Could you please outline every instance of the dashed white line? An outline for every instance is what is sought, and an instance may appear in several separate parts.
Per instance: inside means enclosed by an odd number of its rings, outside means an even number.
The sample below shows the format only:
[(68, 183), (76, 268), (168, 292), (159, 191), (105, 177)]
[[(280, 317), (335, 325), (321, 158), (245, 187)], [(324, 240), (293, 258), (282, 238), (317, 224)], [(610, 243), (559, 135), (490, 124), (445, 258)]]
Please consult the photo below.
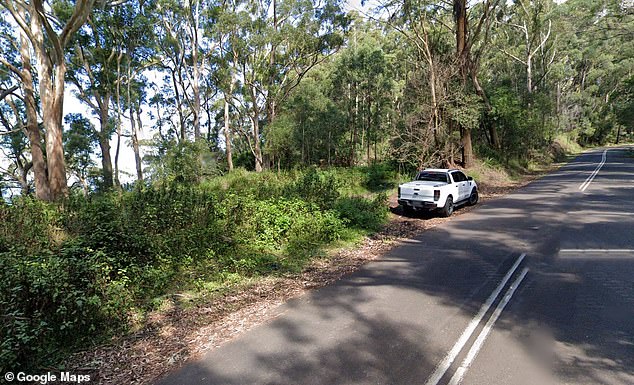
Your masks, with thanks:
[(602, 159), (598, 166), (595, 169), (591, 175), (579, 186), (579, 190), (584, 191), (585, 191), (592, 182), (603, 166), (605, 164), (607, 156), (607, 149), (603, 151), (602, 158)]
[(425, 385), (437, 385), (465, 345), (477, 327), (482, 319), (494, 302), (503, 288), (525, 257), (526, 253), (522, 253), (518, 258), (514, 264), (504, 277), (497, 287), (482, 306), (479, 311), (464, 330), (460, 337), (446, 356), (435, 369), (434, 373), (430, 376)]
[(505, 295), (498, 305), (480, 333), (459, 368), (458, 368), (449, 382), (448, 385), (459, 385), (463, 379), (465, 374), (481, 349), (493, 326), (517, 289), (525, 277), (528, 272), (529, 268), (524, 268), (519, 276), (508, 289)]

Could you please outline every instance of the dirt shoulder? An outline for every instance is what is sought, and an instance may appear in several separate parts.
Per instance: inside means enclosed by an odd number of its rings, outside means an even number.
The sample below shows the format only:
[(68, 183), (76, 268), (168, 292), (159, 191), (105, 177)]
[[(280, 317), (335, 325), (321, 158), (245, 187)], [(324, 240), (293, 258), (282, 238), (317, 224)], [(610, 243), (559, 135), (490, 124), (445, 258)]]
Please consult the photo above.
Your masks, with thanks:
[[(400, 244), (402, 240), (413, 237), (428, 229), (452, 219), (418, 215), (411, 217), (403, 216), (396, 202), (396, 196), (392, 196), (389, 203), (391, 211), (389, 223), (379, 232), (363, 240), (358, 247), (339, 251), (330, 257), (314, 261), (301, 273), (282, 277), (266, 278), (245, 287), (234, 289), (204, 304), (184, 308), (178, 306), (178, 298), (174, 299), (173, 306), (151, 315), (146, 325), (141, 331), (114, 341), (110, 344), (74, 355), (65, 365), (65, 370), (92, 374), (93, 383), (116, 385), (133, 384), (149, 384), (184, 365), (186, 361), (198, 359), (206, 352), (227, 342), (258, 325), (266, 322), (275, 316), (275, 309), (289, 299), (300, 296), (307, 291), (325, 286), (357, 270), (363, 265), (377, 258)], [(525, 175), (513, 182), (503, 178), (488, 177), (489, 183), (480, 183), (480, 200), (485, 201), (507, 194), (537, 178), (546, 172)], [(474, 208), (466, 207), (456, 212), (459, 217)]]

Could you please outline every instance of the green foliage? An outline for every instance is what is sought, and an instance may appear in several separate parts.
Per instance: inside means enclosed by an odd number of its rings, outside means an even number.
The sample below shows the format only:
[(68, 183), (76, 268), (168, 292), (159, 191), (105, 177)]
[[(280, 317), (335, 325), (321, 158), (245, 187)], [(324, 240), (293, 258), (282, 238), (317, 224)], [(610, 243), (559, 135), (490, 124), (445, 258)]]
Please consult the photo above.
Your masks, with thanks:
[(215, 155), (208, 147), (206, 141), (202, 140), (195, 142), (177, 142), (174, 140), (165, 140), (158, 139), (153, 142), (157, 149), (156, 152), (145, 157), (145, 161), (149, 164), (150, 179), (157, 181), (171, 183), (189, 184), (196, 183), (202, 179), (219, 175), (220, 174), (219, 165)]
[[(32, 368), (55, 365), (62, 355), (130, 329), (139, 315), (161, 306), (161, 298), (173, 293), (176, 286), (183, 288), (220, 288), (249, 277), (300, 270), (311, 257), (320, 254), (320, 248), (349, 235), (351, 229), (376, 230), (386, 221), (386, 196), (381, 195), (372, 200), (360, 197), (341, 197), (341, 191), (361, 188), (367, 171), (327, 170), (311, 168), (304, 171), (251, 173), (241, 170), (198, 184), (186, 183), (170, 174), (152, 186), (139, 185), (132, 191), (71, 196), (62, 207), (44, 203), (25, 197), (0, 205), (0, 316), (4, 320), (0, 330), (0, 368)], [(377, 166), (371, 180), (388, 183), (389, 170)]]
[(338, 183), (334, 173), (326, 171), (319, 171), (317, 168), (313, 167), (307, 170), (295, 183), (293, 191), (301, 198), (316, 204), (323, 209), (330, 209), (333, 205), (339, 196)]
[(335, 209), (341, 217), (347, 220), (350, 226), (362, 229), (373, 230), (377, 230), (386, 222), (388, 213), (387, 206), (387, 195), (380, 194), (371, 201), (361, 197), (352, 197), (342, 198), (337, 204)]
[(53, 206), (29, 197), (21, 197), (12, 201), (11, 205), (5, 204), (0, 205), (0, 252), (8, 251), (11, 249), (17, 249), (24, 253), (31, 253), (43, 249), (55, 247), (63, 236), (59, 228), (61, 220), (61, 213)]
[(364, 182), (364, 186), (368, 188), (371, 191), (382, 191), (394, 188), (395, 186), (396, 175), (395, 171), (391, 168), (389, 164), (385, 163), (377, 163), (379, 164), (374, 164), (368, 167), (368, 170), (366, 175), (366, 179)]

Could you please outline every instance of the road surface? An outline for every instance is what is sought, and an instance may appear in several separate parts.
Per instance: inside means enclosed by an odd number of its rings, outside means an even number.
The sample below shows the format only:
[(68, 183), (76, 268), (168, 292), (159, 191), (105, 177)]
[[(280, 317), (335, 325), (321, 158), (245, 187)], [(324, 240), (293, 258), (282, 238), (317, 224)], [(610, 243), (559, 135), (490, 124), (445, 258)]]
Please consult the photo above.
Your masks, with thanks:
[(562, 168), (501, 199), (491, 201), (413, 239), (336, 284), (311, 292), (278, 308), (277, 317), (162, 379), (160, 385), (193, 384), (463, 384), (467, 385), (634, 384), (634, 152), (627, 147), (595, 150), (582, 155)]

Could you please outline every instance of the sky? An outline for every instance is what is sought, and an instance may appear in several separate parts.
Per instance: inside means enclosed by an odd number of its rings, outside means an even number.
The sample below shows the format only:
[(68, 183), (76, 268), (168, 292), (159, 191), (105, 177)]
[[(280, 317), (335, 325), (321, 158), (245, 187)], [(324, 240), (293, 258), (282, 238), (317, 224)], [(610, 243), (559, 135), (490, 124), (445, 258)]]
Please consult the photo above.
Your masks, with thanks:
[[(129, 137), (123, 137), (119, 158), (120, 180), (123, 183), (133, 182), (136, 177), (136, 170), (134, 156)], [(65, 90), (65, 99), (63, 112), (65, 116), (71, 113), (80, 113), (84, 116), (90, 119), (95, 126), (99, 128), (99, 123), (96, 115), (83, 103), (75, 97), (76, 89), (73, 85), (67, 84)], [(150, 109), (146, 106), (145, 111), (142, 115), (143, 126), (141, 130), (141, 139), (149, 139), (153, 132), (152, 127), (154, 123), (147, 112)], [(357, 11), (362, 15), (370, 9), (374, 1), (370, 0), (365, 6), (361, 5), (361, 0), (348, 0), (344, 8), (347, 11)], [(117, 143), (117, 138), (114, 134), (111, 140), (111, 156), (114, 163), (114, 157)], [(96, 164), (100, 167), (101, 163), (101, 155), (96, 145), (93, 157)], [(128, 133), (130, 125), (128, 120), (124, 118), (123, 125), (123, 131)], [(0, 165), (4, 166), (8, 161), (1, 152), (0, 155)], [(141, 147), (141, 156), (144, 155), (145, 149)], [(160, 79), (150, 79), (156, 82), (160, 82)]]
[[(134, 155), (129, 137), (123, 137), (119, 161), (119, 168), (121, 172), (120, 179), (122, 183), (134, 182), (136, 178), (136, 169)], [(75, 87), (67, 84), (66, 88), (64, 108), (64, 116), (70, 113), (80, 113), (91, 120), (96, 127), (100, 126), (97, 118), (84, 103), (80, 102), (74, 95), (76, 91)], [(149, 139), (153, 133), (152, 127), (154, 123), (147, 112), (148, 106), (142, 115), (143, 125), (141, 132), (141, 139)], [(361, 14), (368, 11), (374, 1), (368, 1), (371, 4), (361, 5), (361, 0), (348, 0), (344, 8), (347, 11), (357, 11)], [(117, 137), (114, 134), (111, 140), (111, 153), (113, 161), (116, 148)], [(129, 131), (130, 123), (126, 118), (122, 123), (124, 132)], [(94, 158), (96, 164), (100, 166), (100, 154), (95, 153)], [(160, 83), (160, 76), (155, 76), (152, 81)], [(142, 158), (145, 150), (142, 145), (140, 149)]]

